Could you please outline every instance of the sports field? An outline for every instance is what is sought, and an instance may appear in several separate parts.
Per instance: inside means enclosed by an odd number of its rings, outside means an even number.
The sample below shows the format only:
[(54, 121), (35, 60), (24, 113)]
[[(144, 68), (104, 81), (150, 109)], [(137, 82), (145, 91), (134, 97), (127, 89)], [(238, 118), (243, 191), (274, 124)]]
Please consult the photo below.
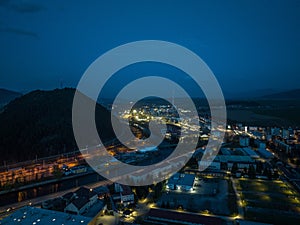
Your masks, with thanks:
[(278, 180), (274, 181), (269, 180), (265, 180), (239, 179), (237, 188), (238, 192), (240, 192), (242, 200), (242, 204), (245, 209), (245, 215), (247, 219), (255, 220), (277, 224), (286, 224), (287, 220), (290, 224), (299, 224), (300, 218), (300, 196), (294, 188), (288, 184)]

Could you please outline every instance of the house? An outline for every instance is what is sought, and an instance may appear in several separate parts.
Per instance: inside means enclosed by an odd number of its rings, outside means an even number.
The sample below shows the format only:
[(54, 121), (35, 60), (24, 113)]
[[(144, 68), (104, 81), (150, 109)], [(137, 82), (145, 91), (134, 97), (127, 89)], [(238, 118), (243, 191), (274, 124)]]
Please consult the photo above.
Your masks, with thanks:
[(109, 196), (110, 193), (108, 187), (106, 186), (100, 186), (98, 187), (97, 187), (93, 189), (97, 194), (99, 199), (103, 199), (104, 197)]
[(116, 194), (112, 196), (115, 201), (120, 201), (124, 206), (128, 205), (132, 203), (134, 203), (134, 194), (129, 186), (123, 185), (116, 183), (114, 185)]
[(74, 194), (79, 197), (84, 197), (88, 199), (91, 203), (91, 205), (95, 203), (96, 202), (98, 197), (96, 192), (92, 189), (89, 189), (85, 187), (81, 187), (77, 190), (76, 190)]
[(70, 201), (67, 205), (64, 210), (65, 212), (73, 214), (78, 214), (76, 215), (82, 214), (85, 212), (93, 205), (97, 202), (98, 196), (96, 192), (94, 190), (83, 187), (80, 187), (79, 189), (74, 192), (74, 196), (72, 201)]
[(121, 199), (121, 203), (127, 205), (131, 203), (134, 203), (134, 194), (129, 186), (122, 185), (122, 191), (120, 193)]
[(61, 197), (66, 203), (67, 204), (68, 204), (75, 198), (75, 194), (73, 192), (69, 192), (65, 194)]
[(89, 201), (87, 198), (83, 197), (77, 197), (76, 199), (71, 202), (71, 203), (67, 205), (64, 211), (67, 213), (80, 215), (87, 211), (90, 206)]

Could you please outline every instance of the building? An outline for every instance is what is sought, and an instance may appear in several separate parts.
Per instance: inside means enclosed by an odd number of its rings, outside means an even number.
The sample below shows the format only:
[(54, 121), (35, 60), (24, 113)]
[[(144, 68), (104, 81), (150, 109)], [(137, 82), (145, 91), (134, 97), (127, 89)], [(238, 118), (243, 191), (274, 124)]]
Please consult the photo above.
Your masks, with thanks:
[(174, 175), (168, 180), (166, 188), (167, 187), (168, 189), (177, 190), (181, 190), (188, 191), (193, 190), (195, 178), (195, 175), (193, 174), (183, 174), (177, 173)]
[(278, 128), (274, 127), (276, 128), (271, 128), (271, 135), (276, 136), (280, 136), (281, 132), (280, 128)]
[(279, 147), (279, 148), (287, 153), (290, 153), (291, 149), (291, 146), (286, 143), (283, 141), (281, 141), (277, 139), (275, 139), (275, 141), (274, 141), (276, 146)]
[(244, 152), (253, 159), (257, 159), (260, 158), (255, 151), (248, 147), (249, 148), (243, 148), (242, 151)]
[(83, 173), (87, 172), (87, 167), (83, 165), (79, 165), (81, 166), (76, 166), (69, 168), (64, 168), (64, 174), (68, 176), (68, 175), (77, 174)]
[(2, 220), (1, 220), (0, 224), (3, 225), (19, 224), (26, 225), (51, 224), (54, 225), (88, 225), (91, 219), (91, 218), (84, 217), (79, 215), (71, 215), (66, 213), (49, 210), (38, 208), (28, 206), (24, 206), (26, 207), (21, 208)]
[(243, 147), (245, 147), (249, 146), (249, 140), (250, 140), (248, 136), (242, 135), (244, 136), (240, 136), (239, 139), (239, 145)]
[(67, 204), (68, 204), (75, 198), (75, 194), (73, 192), (69, 192), (65, 194), (61, 197), (66, 203)]
[(254, 143), (257, 148), (266, 148), (266, 142), (261, 141), (261, 140), (256, 139), (255, 138)]
[(222, 154), (223, 155), (231, 155), (232, 153), (233, 152), (229, 149), (227, 148), (221, 148), (220, 151)]
[(252, 131), (251, 133), (256, 139), (261, 140), (263, 139), (264, 135), (262, 132), (258, 131)]
[(80, 188), (76, 190), (74, 194), (76, 195), (74, 196), (80, 197), (84, 197), (88, 199), (91, 203), (92, 204), (94, 204), (97, 200), (97, 193), (92, 189), (91, 189), (84, 187), (80, 187)]
[(122, 187), (122, 191), (120, 192), (121, 202), (122, 204), (127, 205), (133, 203), (134, 203), (134, 194), (129, 186), (127, 186), (123, 185)]
[(96, 192), (91, 189), (85, 188), (86, 187), (81, 187), (75, 192), (74, 193), (74, 199), (65, 207), (64, 211), (68, 213), (75, 214), (79, 215), (84, 213), (87, 212), (90, 207), (95, 204), (98, 198), (98, 196)]
[(252, 165), (256, 168), (256, 162), (253, 158), (249, 156), (229, 155), (218, 155), (214, 158), (213, 162), (206, 162), (202, 160), (200, 160), (198, 161), (198, 165), (199, 169), (203, 168), (203, 166), (207, 166), (208, 170), (219, 171), (223, 169), (222, 166), (222, 165), (226, 164), (226, 166), (227, 170), (231, 170), (232, 167), (234, 163), (237, 163), (238, 169), (242, 169), (247, 168), (251, 165)]
[(129, 186), (123, 185), (116, 183), (114, 185), (116, 194), (113, 197), (114, 200), (116, 201), (120, 201), (120, 203), (126, 206), (132, 203), (134, 203), (134, 194)]
[(154, 152), (158, 151), (158, 150), (157, 146), (148, 146), (150, 147), (146, 147), (138, 150), (138, 152), (143, 153)]
[(81, 214), (86, 213), (90, 206), (89, 201), (89, 200), (83, 197), (79, 197), (77, 198), (69, 204), (66, 207), (64, 211), (67, 213), (80, 215)]
[(64, 211), (64, 209), (66, 205), (66, 201), (62, 198), (59, 197), (59, 198), (50, 199), (46, 201), (45, 200), (42, 204), (42, 208), (52, 210), (60, 211)]
[[(146, 167), (145, 169), (141, 170), (139, 170), (130, 174), (128, 178), (137, 184), (139, 184), (139, 182), (144, 180), (147, 179), (159, 180), (162, 177), (166, 177), (170, 172), (173, 166), (179, 166), (176, 163), (182, 164), (182, 161), (177, 162), (173, 162), (173, 159), (169, 160), (171, 161), (158, 163), (150, 167)], [(148, 177), (152, 176), (151, 177), (151, 178)]]
[(290, 133), (289, 130), (285, 129), (283, 129), (282, 132), (282, 138), (287, 139), (290, 137)]
[(274, 158), (274, 155), (269, 151), (264, 148), (259, 148), (258, 151), (261, 156), (266, 159), (269, 159)]
[(99, 199), (103, 199), (105, 197), (109, 196), (110, 194), (109, 190), (107, 186), (100, 186), (98, 187), (97, 187), (93, 189), (97, 194)]
[(182, 225), (222, 225), (223, 223), (222, 219), (210, 216), (204, 216), (196, 214), (178, 212), (169, 210), (155, 209), (151, 208), (149, 212), (147, 217), (145, 221), (148, 224), (169, 224), (167, 223)]

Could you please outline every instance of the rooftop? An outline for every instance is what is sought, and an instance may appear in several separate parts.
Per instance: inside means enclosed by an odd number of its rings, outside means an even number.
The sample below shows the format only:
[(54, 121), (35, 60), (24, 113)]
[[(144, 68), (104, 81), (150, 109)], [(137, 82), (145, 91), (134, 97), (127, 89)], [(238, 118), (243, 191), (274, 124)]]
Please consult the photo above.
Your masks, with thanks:
[(255, 151), (254, 151), (250, 148), (243, 148), (243, 151), (249, 156), (253, 158), (259, 158), (259, 157)]
[(158, 151), (157, 147), (155, 146), (149, 146), (151, 147), (147, 147), (137, 150), (142, 153), (149, 152)]
[(24, 207), (16, 211), (12, 214), (1, 221), (0, 222), (1, 225), (5, 225), (16, 224), (16, 223), (24, 225), (47, 224), (56, 225), (87, 225), (91, 219), (86, 217), (75, 215), (71, 215), (66, 213), (49, 210), (38, 208), (27, 206)]
[(219, 218), (205, 216), (188, 213), (184, 213), (167, 210), (155, 209), (150, 209), (149, 213), (148, 214), (148, 219), (156, 220), (171, 221), (175, 221), (183, 223), (181, 224), (191, 223), (197, 225), (195, 224), (208, 225), (221, 225), (223, 221)]
[(79, 197), (74, 199), (70, 204), (72, 204), (78, 209), (80, 209), (86, 205), (89, 201), (89, 199), (85, 197), (81, 196)]
[(124, 195), (128, 195), (133, 194), (133, 193), (130, 187), (125, 185), (121, 185), (122, 189), (121, 195), (122, 193), (123, 197)]
[(272, 153), (269, 151), (263, 148), (259, 148), (258, 151), (263, 157), (268, 158), (274, 157)]
[(168, 181), (169, 184), (182, 185), (189, 186), (193, 186), (195, 178), (195, 175), (193, 174), (181, 174), (177, 173), (171, 177)]
[(64, 199), (70, 200), (74, 195), (74, 193), (73, 192), (69, 192), (65, 194), (61, 197)]
[(94, 196), (98, 194), (93, 190), (89, 189), (85, 187), (80, 187), (79, 189), (75, 191), (75, 194), (79, 197), (84, 197), (89, 199)]

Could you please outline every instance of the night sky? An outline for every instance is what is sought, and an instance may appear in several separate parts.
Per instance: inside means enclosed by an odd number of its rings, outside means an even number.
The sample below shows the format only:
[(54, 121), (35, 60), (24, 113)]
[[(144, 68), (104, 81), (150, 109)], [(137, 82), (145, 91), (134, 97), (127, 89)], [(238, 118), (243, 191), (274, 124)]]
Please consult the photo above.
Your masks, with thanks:
[[(57, 0), (0, 0), (0, 87), (25, 92), (36, 89), (53, 89), (62, 86), (75, 87), (83, 73), (94, 60), (106, 51), (119, 45), (134, 41), (152, 39), (169, 41), (185, 46), (199, 55), (207, 64), (215, 74), (221, 86), (225, 92), (236, 92), (251, 91), (261, 89), (288, 89), (299, 88), (300, 68), (300, 1), (199, 1), (132, 1), (91, 1)], [(127, 69), (124, 73), (134, 74), (134, 67), (131, 71)]]

